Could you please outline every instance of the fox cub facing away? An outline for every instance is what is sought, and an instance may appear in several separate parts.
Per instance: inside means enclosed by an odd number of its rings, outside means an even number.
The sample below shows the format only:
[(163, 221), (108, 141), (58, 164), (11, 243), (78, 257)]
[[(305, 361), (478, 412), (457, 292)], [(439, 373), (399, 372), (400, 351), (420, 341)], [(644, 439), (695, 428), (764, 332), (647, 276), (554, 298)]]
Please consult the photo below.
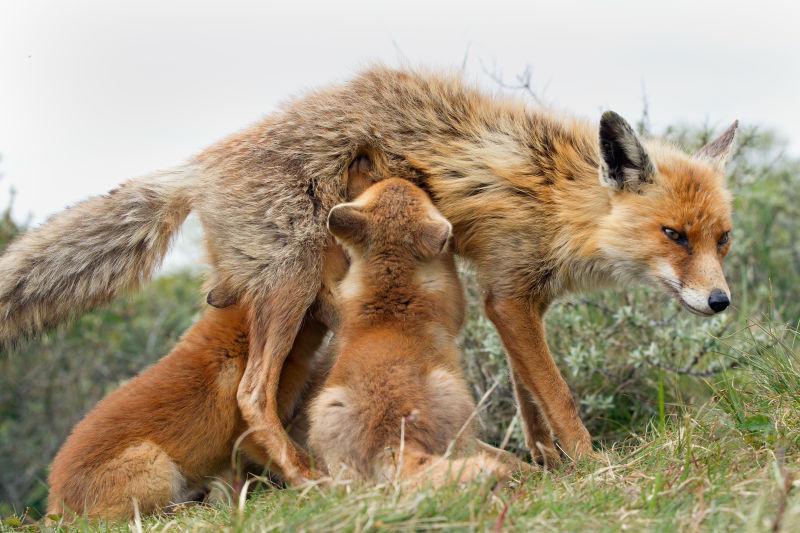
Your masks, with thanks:
[[(350, 255), (351, 265), (337, 292), (340, 326), (333, 343), (333, 366), (321, 392), (313, 400), (309, 409), (309, 446), (334, 478), (380, 481), (407, 480), (416, 485), (424, 480), (437, 485), (447, 481), (472, 479), (482, 472), (502, 477), (521, 462), (476, 440), (471, 422), (476, 408), (460, 369), (460, 354), (456, 339), (464, 318), (463, 292), (448, 245), (453, 227), (435, 208), (425, 192), (409, 182), (394, 177), (371, 186), (353, 202), (338, 205), (329, 212), (328, 228)], [(452, 442), (455, 460), (444, 457)]]
[[(237, 405), (236, 394), (247, 360), (249, 323), (245, 306), (235, 305), (224, 309), (209, 308), (166, 357), (108, 395), (76, 426), (54, 459), (49, 478), (50, 488), (48, 514), (61, 515), (67, 520), (76, 514), (94, 518), (118, 519), (132, 516), (134, 498), (143, 514), (157, 512), (186, 499), (228, 469), (236, 441), (247, 429)], [(310, 359), (294, 356), (282, 372), (279, 403), (285, 418), (289, 418), (305, 381)], [(313, 354), (326, 331), (321, 326), (309, 324), (297, 341), (295, 353)], [(240, 448), (249, 459), (259, 464), (267, 464), (267, 459), (253, 443), (250, 435), (242, 440)]]

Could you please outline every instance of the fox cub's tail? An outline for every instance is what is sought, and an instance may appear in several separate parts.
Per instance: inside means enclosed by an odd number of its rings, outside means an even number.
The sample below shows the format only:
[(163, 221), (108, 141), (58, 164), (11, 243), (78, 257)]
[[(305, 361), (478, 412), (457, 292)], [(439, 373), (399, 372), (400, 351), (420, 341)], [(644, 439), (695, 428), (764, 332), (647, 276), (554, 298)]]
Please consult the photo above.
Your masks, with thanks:
[(400, 477), (413, 487), (419, 487), (427, 485), (437, 488), (452, 483), (468, 483), (483, 477), (490, 477), (498, 481), (505, 481), (514, 469), (516, 463), (510, 464), (505, 463), (500, 459), (482, 451), (466, 457), (455, 459), (451, 459), (411, 449), (405, 449), (403, 456), (403, 462)]
[(11, 244), (0, 258), (0, 347), (7, 347), (21, 338), (35, 333), (108, 301), (121, 292), (134, 289), (149, 278), (162, 260), (173, 237), (192, 208), (192, 191), (198, 169), (190, 164), (172, 170), (129, 181), (107, 194), (86, 200), (54, 216), (42, 225), (22, 235)]

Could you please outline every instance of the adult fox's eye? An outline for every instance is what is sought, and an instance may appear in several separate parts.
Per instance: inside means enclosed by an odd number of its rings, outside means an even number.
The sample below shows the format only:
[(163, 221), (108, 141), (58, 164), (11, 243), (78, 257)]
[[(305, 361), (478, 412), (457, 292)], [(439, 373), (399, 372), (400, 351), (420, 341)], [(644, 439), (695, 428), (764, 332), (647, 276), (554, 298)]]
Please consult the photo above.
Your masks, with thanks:
[(684, 246), (688, 244), (688, 240), (686, 236), (681, 232), (669, 227), (663, 226), (662, 230), (667, 237), (671, 240), (675, 242)]
[(723, 246), (727, 244), (730, 240), (730, 231), (725, 231), (719, 239), (718, 242), (718, 246), (722, 247)]

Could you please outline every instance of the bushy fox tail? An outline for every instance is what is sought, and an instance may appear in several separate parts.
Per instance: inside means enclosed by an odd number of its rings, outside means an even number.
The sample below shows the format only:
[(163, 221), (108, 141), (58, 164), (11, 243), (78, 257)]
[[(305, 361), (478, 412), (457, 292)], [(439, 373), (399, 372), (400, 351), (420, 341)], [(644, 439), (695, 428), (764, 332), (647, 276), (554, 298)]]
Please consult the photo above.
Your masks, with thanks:
[(162, 260), (173, 237), (192, 208), (192, 193), (198, 169), (190, 164), (172, 170), (129, 181), (107, 194), (88, 199), (54, 216), (40, 226), (18, 237), (0, 258), (0, 347), (9, 347), (20, 339), (57, 324), (108, 301), (120, 293), (135, 289), (150, 277)]

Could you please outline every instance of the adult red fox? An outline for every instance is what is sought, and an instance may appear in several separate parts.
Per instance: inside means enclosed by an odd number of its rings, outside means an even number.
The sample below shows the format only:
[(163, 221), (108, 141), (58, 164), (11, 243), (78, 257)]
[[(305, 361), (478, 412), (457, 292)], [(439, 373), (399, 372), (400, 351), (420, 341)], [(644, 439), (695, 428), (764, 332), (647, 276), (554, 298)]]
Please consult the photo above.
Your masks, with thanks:
[(450, 480), (466, 481), (484, 473), (503, 478), (514, 465), (501, 463), (498, 456), (480, 449), (473, 427), (475, 406), (461, 370), (457, 337), (464, 319), (465, 300), (449, 245), (452, 228), (423, 191), (408, 181), (394, 178), (373, 185), (351, 203), (337, 205), (329, 212), (328, 229), (347, 250), (352, 263), (338, 290), (339, 327), (334, 338), (331, 371), (309, 409), (309, 446), (334, 478), (390, 482), (394, 480), (437, 485)]
[(160, 262), (181, 222), (192, 209), (199, 214), (213, 271), (211, 301), (221, 305), (240, 300), (250, 311), (250, 355), (237, 395), (242, 414), (249, 425), (271, 428), (254, 436), (290, 481), (299, 483), (311, 476), (307, 457), (291, 441), (279, 422), (277, 393), (280, 372), (304, 318), (322, 283), (327, 214), (334, 205), (348, 200), (348, 165), (365, 155), (375, 169), (375, 179), (390, 175), (408, 178), (427, 190), (439, 211), (453, 224), (455, 250), (475, 264), (486, 296), (486, 309), (506, 348), (525, 424), (526, 441), (535, 453), (553, 453), (552, 431), (570, 457), (591, 453), (591, 439), (579, 417), (569, 389), (549, 353), (542, 318), (552, 300), (564, 294), (615, 282), (641, 281), (661, 287), (694, 313), (707, 316), (727, 308), (730, 296), (721, 265), (730, 246), (731, 198), (724, 185), (723, 164), (731, 149), (736, 123), (693, 156), (658, 140), (640, 140), (625, 120), (611, 111), (602, 114), (599, 126), (483, 93), (455, 76), (375, 67), (345, 83), (297, 98), (259, 123), (209, 148), (177, 169), (127, 182), (107, 195), (88, 199), (17, 239), (0, 259), (0, 343), (6, 344), (100, 304), (146, 280)]

